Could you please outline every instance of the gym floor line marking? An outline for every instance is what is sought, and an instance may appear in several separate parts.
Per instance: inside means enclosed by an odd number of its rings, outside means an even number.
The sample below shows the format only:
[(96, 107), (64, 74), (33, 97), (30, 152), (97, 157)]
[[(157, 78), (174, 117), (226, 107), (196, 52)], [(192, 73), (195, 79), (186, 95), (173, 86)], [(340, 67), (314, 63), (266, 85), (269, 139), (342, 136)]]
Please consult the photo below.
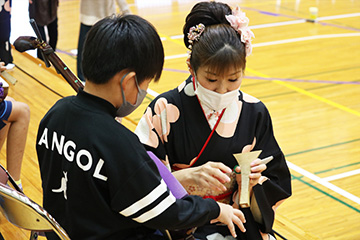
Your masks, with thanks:
[[(253, 44), (253, 48), (259, 47), (270, 46), (274, 45), (291, 43), (305, 41), (315, 40), (329, 38), (351, 37), (359, 37), (360, 33), (343, 33), (339, 34), (330, 34), (318, 35), (302, 37), (296, 38), (273, 41), (261, 43), (257, 43)], [(179, 54), (175, 55), (165, 56), (165, 60), (169, 60), (173, 59), (184, 58), (188, 57), (188, 53), (182, 53), (184, 54)], [(161, 38), (163, 41), (168, 40), (180, 45), (184, 44), (180, 41), (173, 38), (162, 34), (158, 34), (162, 37)], [(56, 50), (63, 53), (64, 53), (73, 57), (74, 57), (74, 53), (70, 53), (74, 50), (69, 51), (71, 52), (63, 51), (59, 49)]]
[[(276, 14), (275, 16), (281, 16), (295, 19), (297, 20), (286, 21), (282, 22), (278, 22), (249, 26), (250, 29), (259, 29), (273, 27), (289, 25), (304, 23), (306, 22), (306, 19), (295, 17), (293, 16)], [(318, 16), (317, 21), (322, 21), (338, 19), (353, 17), (359, 17), (360, 13), (352, 13), (350, 14), (336, 15), (323, 17), (319, 17)], [(169, 37), (172, 39), (184, 38), (183, 37), (182, 33), (181, 35), (176, 35)], [(256, 9), (242, 7), (245, 9), (261, 12), (263, 13), (265, 11), (261, 11)], [(349, 27), (348, 29), (350, 30), (359, 31), (359, 29)], [(341, 26), (336, 25), (331, 25), (336, 27), (340, 27)], [(319, 23), (325, 25), (328, 23)], [(344, 28), (342, 25), (340, 28)]]
[[(285, 87), (302, 94), (317, 100), (321, 102), (325, 103), (336, 108), (355, 115), (360, 117), (360, 112), (354, 110), (342, 105), (325, 98), (315, 94), (307, 91), (301, 88), (299, 88), (290, 84), (277, 80), (272, 81), (274, 82)], [(246, 70), (258, 76), (268, 78), (270, 77), (266, 75), (252, 69), (248, 68)]]
[[(353, 37), (359, 37), (360, 33), (343, 33), (339, 34), (330, 34), (318, 35), (302, 37), (296, 38), (273, 41), (261, 43), (257, 43), (253, 44), (253, 48), (259, 47), (270, 46), (274, 45), (291, 43), (305, 41), (322, 39), (329, 38)], [(179, 54), (175, 55), (165, 56), (165, 60), (175, 59), (180, 58), (184, 58), (188, 56), (188, 54)], [(166, 37), (166, 39), (170, 39), (174, 42), (183, 45), (183, 43), (170, 38), (171, 37)]]
[(172, 38), (166, 35), (159, 33), (159, 37), (160, 35), (161, 39), (165, 39), (173, 42), (180, 45), (183, 45), (183, 42), (179, 40), (175, 39)]
[[(349, 18), (356, 17), (360, 16), (360, 13), (349, 13), (351, 14), (331, 15), (333, 16), (318, 17), (315, 22), (309, 22), (313, 24), (318, 24), (322, 25), (335, 27), (338, 28), (351, 30), (356, 31), (360, 31), (360, 29), (356, 28), (339, 25), (330, 23), (322, 22), (320, 21), (335, 20), (333, 19)], [(301, 21), (307, 22), (308, 19), (300, 17), (283, 14), (259, 10), (259, 9), (247, 7), (242, 7), (242, 9), (245, 9), (258, 12), (262, 14), (264, 14), (276, 17), (284, 17)], [(287, 21), (291, 24), (295, 21)], [(266, 25), (263, 27), (268, 27), (272, 25)], [(302, 22), (297, 22), (300, 23), (304, 23)]]
[[(349, 141), (341, 142), (329, 145), (319, 147), (305, 150), (288, 154), (285, 154), (285, 158), (293, 156), (307, 153), (315, 151), (322, 150), (330, 148), (339, 146), (356, 142), (360, 141), (360, 138), (356, 139), (350, 140)], [(326, 169), (314, 172), (315, 175), (319, 175), (320, 174), (337, 170), (353, 166), (358, 165), (360, 164), (360, 162), (355, 162), (353, 163), (342, 165), (328, 169)]]
[(253, 47), (261, 47), (274, 45), (290, 43), (305, 41), (321, 39), (330, 38), (350, 37), (356, 37), (360, 36), (360, 33), (342, 33), (340, 34), (332, 34), (316, 35), (304, 37), (294, 38), (290, 39), (286, 39), (268, 42), (262, 43), (253, 44)]
[(302, 179), (302, 175), (301, 177), (297, 177), (293, 175), (290, 176), (292, 176), (292, 180), (297, 180), (314, 189), (335, 200), (348, 207), (354, 210), (359, 213), (360, 213), (360, 210), (354, 207), (340, 199), (336, 197), (325, 191), (324, 191), (308, 182)]
[(323, 179), (307, 171), (292, 163), (288, 161), (287, 162), (289, 168), (295, 171), (312, 180), (337, 193), (354, 202), (360, 205), (360, 198), (350, 193)]
[(349, 177), (355, 175), (360, 174), (360, 169), (356, 169), (354, 170), (338, 174), (323, 178), (322, 179), (328, 182), (336, 180), (343, 178)]
[[(278, 80), (286, 82), (291, 82), (310, 83), (329, 84), (335, 84), (356, 85), (360, 85), (360, 81), (340, 81), (320, 80), (314, 80), (308, 79), (310, 80), (304, 79), (286, 78), (274, 77), (264, 78), (266, 77), (252, 76), (246, 76), (242, 77), (245, 79), (262, 80), (269, 81)], [(175, 69), (168, 68), (164, 68), (163, 71), (176, 72), (180, 73), (189, 74), (189, 71), (185, 70)]]
[[(343, 142), (336, 143), (328, 145), (315, 148), (313, 148), (296, 152), (284, 155), (287, 157), (294, 156), (294, 155), (298, 155), (314, 151), (325, 149), (338, 146), (355, 142), (360, 141), (360, 138), (356, 138), (358, 139), (355, 139)], [(321, 173), (326, 171), (321, 171), (323, 172), (318, 172)]]

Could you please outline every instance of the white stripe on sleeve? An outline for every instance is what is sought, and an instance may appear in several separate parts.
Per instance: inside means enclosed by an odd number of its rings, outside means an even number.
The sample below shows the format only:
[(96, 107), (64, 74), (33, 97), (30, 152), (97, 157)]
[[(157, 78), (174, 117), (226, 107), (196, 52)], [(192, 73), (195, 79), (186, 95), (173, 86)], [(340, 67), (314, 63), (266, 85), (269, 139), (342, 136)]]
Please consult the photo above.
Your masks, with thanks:
[(157, 199), (163, 194), (167, 191), (167, 186), (164, 181), (163, 179), (162, 179), (159, 185), (154, 189), (147, 195), (138, 201), (134, 203), (125, 209), (120, 212), (120, 214), (124, 215), (126, 217), (130, 216), (134, 214), (140, 210), (146, 207), (152, 203)]
[(133, 219), (134, 220), (140, 223), (143, 223), (159, 215), (172, 205), (176, 200), (176, 199), (171, 193), (170, 195), (158, 204), (158, 205), (147, 212), (143, 214), (138, 217)]

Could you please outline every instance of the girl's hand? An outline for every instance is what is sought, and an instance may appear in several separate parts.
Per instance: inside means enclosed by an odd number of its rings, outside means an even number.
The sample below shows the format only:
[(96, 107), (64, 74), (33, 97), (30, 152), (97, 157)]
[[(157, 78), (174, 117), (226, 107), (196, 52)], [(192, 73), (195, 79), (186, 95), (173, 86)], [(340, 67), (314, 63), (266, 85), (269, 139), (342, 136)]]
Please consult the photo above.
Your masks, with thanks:
[(230, 182), (230, 177), (225, 173), (231, 173), (232, 169), (228, 167), (222, 163), (218, 162), (212, 162), (210, 161), (203, 165), (196, 167), (192, 168), (193, 172), (191, 174), (194, 183), (202, 187), (207, 188), (208, 188), (219, 191), (225, 191), (227, 190), (225, 186), (224, 187), (224, 183)]
[[(267, 168), (265, 164), (260, 160), (262, 159), (257, 158), (250, 164), (251, 170), (251, 172), (249, 176), (250, 180), (250, 185), (249, 187), (251, 188), (260, 182), (261, 184), (260, 179), (265, 179), (260, 177), (262, 177), (262, 175), (261, 173)], [(241, 184), (241, 174), (236, 174), (236, 179), (239, 186), (240, 188)], [(235, 172), (241, 172), (241, 170), (240, 166), (238, 166), (235, 168)]]
[(224, 184), (230, 182), (230, 177), (226, 174), (230, 174), (233, 170), (222, 163), (218, 162), (212, 162), (210, 161), (205, 164), (197, 167), (186, 168), (173, 172), (174, 176), (178, 179), (183, 186), (189, 185), (190, 184), (194, 184), (199, 186), (203, 188), (209, 188), (216, 191), (225, 191), (227, 190)]

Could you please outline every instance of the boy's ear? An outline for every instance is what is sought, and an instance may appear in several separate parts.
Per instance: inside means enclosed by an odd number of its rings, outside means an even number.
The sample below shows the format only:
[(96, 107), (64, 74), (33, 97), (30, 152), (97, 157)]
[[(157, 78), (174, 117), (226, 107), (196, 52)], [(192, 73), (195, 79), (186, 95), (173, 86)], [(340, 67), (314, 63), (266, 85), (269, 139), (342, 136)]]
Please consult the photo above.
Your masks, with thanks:
[(122, 84), (121, 82), (121, 78), (127, 73), (121, 74), (120, 73), (118, 80), (119, 78), (119, 83), (120, 83), (123, 90), (125, 92), (127, 88), (128, 88), (132, 85), (130, 84), (135, 84), (136, 78), (135, 80), (136, 73), (132, 71), (133, 72), (130, 72), (126, 75), (122, 81)]

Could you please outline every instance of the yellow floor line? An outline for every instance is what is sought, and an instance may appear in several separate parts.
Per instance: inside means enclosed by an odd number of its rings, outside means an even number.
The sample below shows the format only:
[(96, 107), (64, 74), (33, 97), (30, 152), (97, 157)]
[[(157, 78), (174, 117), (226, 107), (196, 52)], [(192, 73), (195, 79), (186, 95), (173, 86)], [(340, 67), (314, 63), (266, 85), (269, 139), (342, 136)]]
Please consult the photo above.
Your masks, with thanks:
[(182, 41), (175, 39), (172, 38), (166, 35), (159, 33), (159, 36), (162, 38), (164, 38), (169, 41), (173, 42), (182, 46), (184, 46), (184, 43)]
[[(322, 102), (339, 109), (346, 112), (353, 114), (360, 117), (360, 112), (354, 110), (342, 105), (325, 98), (322, 97), (290, 84), (282, 81), (276, 80), (272, 81), (287, 88), (288, 88), (302, 94), (315, 99)], [(252, 69), (248, 68), (245, 69), (247, 70), (245, 71), (250, 72), (260, 77), (269, 78), (271, 78), (270, 77), (266, 75)]]

